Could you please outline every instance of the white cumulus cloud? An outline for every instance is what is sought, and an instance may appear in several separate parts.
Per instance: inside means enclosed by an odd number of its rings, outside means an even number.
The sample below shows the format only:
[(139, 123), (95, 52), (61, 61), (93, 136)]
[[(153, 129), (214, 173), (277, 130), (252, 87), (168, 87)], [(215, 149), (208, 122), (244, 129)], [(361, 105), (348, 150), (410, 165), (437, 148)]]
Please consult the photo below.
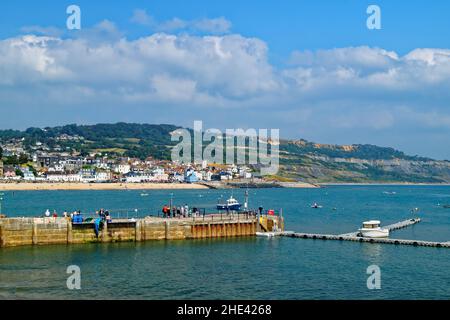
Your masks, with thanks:
[[(380, 133), (406, 137), (419, 128), (424, 133), (439, 130), (443, 135), (450, 134), (450, 49), (418, 48), (405, 55), (380, 48), (354, 47), (294, 52), (285, 66), (274, 66), (268, 59), (268, 45), (260, 39), (233, 34), (214, 34), (228, 31), (231, 25), (224, 19), (213, 20), (169, 21), (173, 25), (164, 28), (196, 28), (210, 31), (207, 35), (155, 33), (133, 40), (127, 39), (114, 23), (106, 20), (74, 37), (25, 35), (0, 40), (0, 111), (10, 117), (0, 119), (1, 127), (57, 124), (71, 122), (126, 121), (167, 122), (190, 125), (195, 118), (209, 121), (212, 127), (235, 126), (240, 123), (258, 127), (281, 128), (285, 136), (297, 136), (329, 142), (376, 142)], [(136, 23), (152, 25), (154, 22), (146, 12), (135, 12), (133, 19)], [(14, 114), (8, 112), (19, 108), (25, 112)]]
[(177, 17), (164, 21), (158, 21), (144, 9), (135, 9), (130, 21), (136, 24), (148, 27), (157, 32), (174, 32), (180, 30), (195, 31), (214, 34), (225, 34), (230, 32), (232, 26), (231, 22), (223, 17), (211, 18), (206, 18), (190, 20), (185, 20)]

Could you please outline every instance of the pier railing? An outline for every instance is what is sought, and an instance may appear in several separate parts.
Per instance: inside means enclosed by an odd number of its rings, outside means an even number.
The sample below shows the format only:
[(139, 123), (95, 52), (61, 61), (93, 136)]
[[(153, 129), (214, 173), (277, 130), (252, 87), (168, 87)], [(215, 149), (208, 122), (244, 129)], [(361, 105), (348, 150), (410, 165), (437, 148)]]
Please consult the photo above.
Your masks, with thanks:
[(234, 213), (215, 213), (198, 215), (194, 215), (188, 218), (192, 220), (193, 221), (212, 221), (210, 222), (217, 221), (240, 221), (252, 219), (256, 218), (256, 213), (252, 212), (244, 212), (236, 213), (238, 212)]
[[(253, 211), (222, 213), (221, 212), (209, 213), (205, 211), (194, 213), (188, 215), (166, 216), (160, 213), (154, 214), (147, 214), (143, 212), (127, 211), (121, 212), (112, 212), (110, 215), (112, 222), (117, 221), (121, 221), (133, 219), (143, 219), (147, 218), (166, 219), (174, 220), (175, 221), (180, 220), (196, 222), (211, 222), (242, 221), (255, 220), (257, 217), (257, 212)], [(83, 214), (82, 215), (84, 223), (87, 219), (90, 223), (95, 219), (99, 218), (99, 214), (93, 213)], [(260, 217), (270, 216), (271, 215), (264, 214)]]
[[(145, 208), (136, 208), (134, 209), (116, 209), (108, 210), (108, 212), (112, 222), (122, 222), (131, 221), (148, 218), (167, 219), (182, 221), (203, 222), (201, 221), (210, 222), (245, 221), (256, 220), (258, 216), (259, 210), (251, 209), (244, 211), (214, 211), (208, 212), (206, 208), (192, 208), (188, 214), (173, 214), (173, 211), (170, 215), (159, 212), (150, 212), (151, 209)], [(74, 223), (76, 224), (89, 224), (93, 223), (95, 219), (100, 218), (98, 212), (88, 211), (81, 211), (83, 221)], [(280, 216), (282, 211), (267, 210), (259, 214), (261, 222), (263, 226), (265, 221), (273, 220), (273, 217)], [(69, 216), (72, 214), (68, 213), (66, 214)], [(49, 219), (53, 219), (53, 217), (49, 217)], [(63, 215), (59, 214), (60, 218)]]

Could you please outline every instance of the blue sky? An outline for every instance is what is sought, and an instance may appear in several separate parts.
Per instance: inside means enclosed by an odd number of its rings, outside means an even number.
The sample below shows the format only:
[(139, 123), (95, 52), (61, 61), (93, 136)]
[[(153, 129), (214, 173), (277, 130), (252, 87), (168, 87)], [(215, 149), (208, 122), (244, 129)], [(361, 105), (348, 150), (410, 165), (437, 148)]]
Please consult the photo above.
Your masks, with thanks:
[[(257, 37), (267, 42), (271, 50), (271, 57), (279, 62), (294, 50), (305, 49), (318, 49), (364, 45), (381, 47), (388, 50), (394, 50), (402, 54), (419, 47), (450, 47), (450, 39), (448, 32), (450, 25), (448, 14), (450, 10), (450, 2), (443, 0), (436, 0), (431, 4), (425, 0), (399, 1), (330, 0), (312, 1), (296, 0), (272, 1), (248, 0), (244, 1), (234, 0), (221, 1), (195, 0), (141, 1), (135, 0), (114, 2), (103, 0), (85, 1), (87, 0), (67, 1), (41, 0), (37, 1), (5, 0), (0, 4), (0, 38), (18, 35), (22, 27), (31, 25), (65, 27), (65, 10), (69, 4), (78, 4), (82, 9), (84, 27), (91, 26), (105, 19), (115, 22), (121, 30), (125, 30), (127, 37), (134, 38), (148, 34), (147, 28), (130, 23), (130, 17), (134, 9), (143, 9), (159, 20), (168, 20), (176, 17), (188, 20), (223, 16), (232, 22), (232, 32), (251, 37)], [(375, 32), (368, 30), (365, 26), (367, 16), (365, 12), (369, 4), (378, 4), (382, 9), (383, 30)]]
[[(0, 118), (0, 128), (21, 128), (63, 124), (126, 121), (175, 124), (192, 126), (194, 120), (204, 120), (206, 127), (231, 128), (280, 128), (282, 137), (305, 138), (316, 142), (345, 144), (368, 143), (396, 147), (408, 153), (450, 159), (450, 151), (443, 147), (450, 143), (450, 18), (450, 1), (404, 1), (265, 1), (249, 0), (205, 1), (201, 0), (137, 1), (5, 1), (0, 2), (0, 112), (9, 116)], [(82, 31), (65, 30), (67, 5), (80, 5), (82, 13)], [(366, 8), (371, 4), (379, 5), (382, 13), (382, 30), (368, 30), (366, 26)]]

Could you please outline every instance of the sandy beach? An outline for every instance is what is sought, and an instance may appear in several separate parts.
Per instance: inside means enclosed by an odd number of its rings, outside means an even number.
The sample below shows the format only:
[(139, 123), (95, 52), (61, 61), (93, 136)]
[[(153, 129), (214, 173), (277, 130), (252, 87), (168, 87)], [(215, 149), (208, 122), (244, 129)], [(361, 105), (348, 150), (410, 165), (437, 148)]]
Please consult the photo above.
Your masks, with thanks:
[(209, 189), (206, 186), (199, 184), (164, 183), (92, 183), (0, 183), (0, 190), (5, 191), (46, 190), (125, 190), (130, 189), (128, 190), (165, 189), (169, 190), (182, 189)]
[(374, 182), (372, 183), (320, 183), (317, 185), (324, 186), (450, 186), (450, 183), (426, 183), (404, 182), (384, 182), (386, 183), (378, 182)]

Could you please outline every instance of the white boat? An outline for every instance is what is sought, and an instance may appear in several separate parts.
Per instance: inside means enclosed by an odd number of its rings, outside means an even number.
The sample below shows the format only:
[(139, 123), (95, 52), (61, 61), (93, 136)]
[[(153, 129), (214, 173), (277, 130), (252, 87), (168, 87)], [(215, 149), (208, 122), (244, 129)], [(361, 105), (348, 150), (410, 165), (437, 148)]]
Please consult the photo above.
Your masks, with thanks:
[(264, 237), (268, 237), (269, 238), (273, 237), (277, 234), (274, 232), (256, 232), (256, 236)]
[(369, 220), (371, 221), (367, 221), (363, 222), (363, 227), (358, 230), (361, 235), (361, 236), (371, 238), (384, 238), (389, 237), (389, 229), (384, 229), (380, 227), (380, 223), (381, 224), (379, 220)]

